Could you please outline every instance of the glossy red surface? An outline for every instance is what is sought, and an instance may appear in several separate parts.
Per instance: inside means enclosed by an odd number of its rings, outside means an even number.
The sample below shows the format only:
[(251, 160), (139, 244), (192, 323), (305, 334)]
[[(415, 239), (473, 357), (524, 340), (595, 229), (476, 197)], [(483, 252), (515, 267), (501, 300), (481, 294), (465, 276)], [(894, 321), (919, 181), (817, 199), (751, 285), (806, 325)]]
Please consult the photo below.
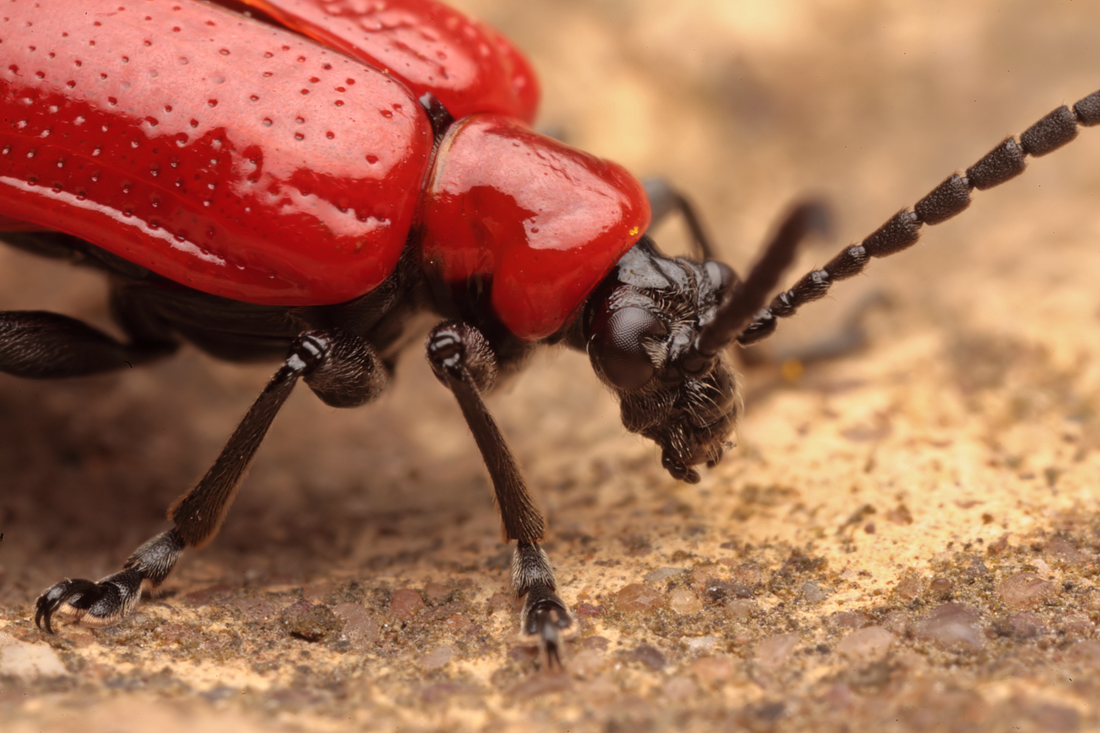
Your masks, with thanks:
[(424, 238), (422, 256), (425, 269), (454, 284), (481, 277), (491, 281), (491, 303), (498, 317), (515, 335), (528, 340), (542, 339), (560, 330), (578, 310), (587, 295), (646, 230), (651, 214), (642, 185), (621, 166), (595, 157), (534, 132), (514, 120), (494, 115), (478, 115), (456, 123), (441, 144), (435, 171), (426, 189), (423, 213)]
[(490, 27), (434, 0), (239, 0), (245, 4), (264, 11), (288, 27), (394, 75), (406, 83), (418, 98), (429, 91), (436, 95), (456, 119), (480, 112), (499, 113), (533, 123), (537, 112), (539, 92), (537, 78), (525, 57), (502, 35)]
[(425, 114), (406, 88), (387, 75), (295, 35), (189, 0), (168, 3), (145, 0), (12, 0), (4, 4), (0, 32), (0, 215), (71, 233), (192, 288), (249, 302), (286, 305), (338, 303), (370, 291), (393, 270), (407, 237), (433, 139)]

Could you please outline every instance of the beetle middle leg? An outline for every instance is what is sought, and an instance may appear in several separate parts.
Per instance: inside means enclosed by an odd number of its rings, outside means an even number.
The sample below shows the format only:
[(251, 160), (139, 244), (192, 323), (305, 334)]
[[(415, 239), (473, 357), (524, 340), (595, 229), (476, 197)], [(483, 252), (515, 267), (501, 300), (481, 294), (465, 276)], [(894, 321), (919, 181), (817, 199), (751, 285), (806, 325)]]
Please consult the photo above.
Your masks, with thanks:
[(512, 563), (512, 583), (517, 598), (525, 598), (521, 616), (521, 627), (524, 633), (535, 636), (546, 652), (549, 664), (560, 663), (561, 631), (569, 627), (572, 621), (566, 605), (557, 593), (556, 582), (548, 557), (538, 544), (545, 531), (545, 521), (529, 492), (519, 467), (481, 396), (495, 381), (497, 369), (496, 358), (485, 337), (475, 328), (467, 324), (451, 322), (436, 326), (428, 337), (427, 354), (435, 375), (454, 395), (473, 434), (493, 483), (495, 499), (501, 514), (505, 539), (518, 541)]
[(175, 502), (167, 514), (176, 526), (148, 540), (127, 559), (122, 570), (96, 582), (80, 579), (67, 579), (48, 588), (36, 602), (35, 624), (52, 633), (51, 620), (56, 616), (72, 619), (86, 626), (107, 626), (120, 620), (133, 610), (144, 591), (161, 585), (186, 547), (202, 547), (217, 534), (244, 476), (277, 413), (300, 378), (327, 404), (337, 407), (359, 406), (379, 395), (389, 381), (387, 369), (372, 347), (363, 339), (343, 331), (307, 331), (295, 339), (284, 362), (249, 409), (212, 466), (194, 488)]

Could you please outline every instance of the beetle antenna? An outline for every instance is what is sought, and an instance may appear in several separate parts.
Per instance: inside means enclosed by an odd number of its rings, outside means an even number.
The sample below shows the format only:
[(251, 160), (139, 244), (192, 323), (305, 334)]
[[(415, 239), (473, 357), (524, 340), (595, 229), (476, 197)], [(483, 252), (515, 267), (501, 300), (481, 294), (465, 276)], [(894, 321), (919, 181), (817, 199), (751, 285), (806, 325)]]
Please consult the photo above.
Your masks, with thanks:
[[(946, 179), (909, 209), (903, 209), (861, 242), (850, 246), (838, 254), (821, 269), (806, 274), (790, 289), (780, 293), (735, 336), (740, 345), (750, 345), (774, 333), (778, 319), (792, 316), (800, 306), (823, 297), (834, 281), (846, 279), (862, 272), (872, 258), (884, 257), (906, 249), (918, 241), (923, 224), (935, 225), (953, 217), (969, 207), (971, 190), (984, 190), (1001, 184), (1021, 174), (1025, 170), (1027, 156), (1038, 157), (1054, 151), (1076, 138), (1079, 128), (1100, 125), (1100, 90), (1081, 99), (1071, 107), (1064, 105), (1046, 115), (1022, 133), (1019, 137), (1008, 137), (962, 174), (955, 173)], [(707, 345), (717, 342), (712, 338)]]
[(768, 297), (775, 288), (780, 278), (792, 262), (800, 243), (812, 234), (825, 235), (829, 229), (829, 213), (827, 207), (819, 202), (810, 201), (799, 204), (790, 211), (744, 280), (735, 286), (729, 299), (720, 307), (713, 320), (703, 328), (696, 340), (694, 351), (702, 357), (711, 358), (734, 340), (745, 330), (764, 307)]

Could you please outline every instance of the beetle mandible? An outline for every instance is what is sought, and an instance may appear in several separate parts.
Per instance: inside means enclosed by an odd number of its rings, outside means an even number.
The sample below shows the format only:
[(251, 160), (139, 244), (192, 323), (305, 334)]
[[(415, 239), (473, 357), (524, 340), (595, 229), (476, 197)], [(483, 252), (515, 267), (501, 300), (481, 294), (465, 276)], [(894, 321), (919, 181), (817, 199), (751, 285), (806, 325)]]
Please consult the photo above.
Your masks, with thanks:
[[(120, 342), (74, 319), (46, 312), (0, 312), (0, 372), (41, 379), (85, 376), (167, 356), (184, 340), (225, 359), (283, 358), (283, 362), (201, 481), (169, 509), (174, 526), (137, 548), (120, 571), (99, 581), (63, 580), (38, 599), (35, 621), (49, 632), (58, 616), (93, 627), (118, 622), (134, 609), (143, 591), (163, 583), (185, 547), (200, 547), (215, 536), (249, 464), (280, 407), (301, 378), (326, 404), (351, 408), (373, 400), (385, 387), (411, 316), (427, 310), (442, 320), (427, 336), (427, 356), (436, 375), (457, 400), (489, 471), (507, 540), (515, 540), (512, 587), (523, 602), (520, 625), (556, 659), (570, 616), (540, 542), (545, 522), (481, 396), (541, 343), (586, 350), (597, 374), (619, 399), (624, 426), (659, 445), (664, 467), (678, 480), (697, 482), (697, 465), (721, 461), (740, 406), (726, 347), (766, 339), (778, 322), (869, 263), (915, 244), (924, 224), (938, 224), (968, 207), (971, 192), (1000, 184), (1024, 171), (1025, 157), (1043, 155), (1073, 140), (1080, 126), (1100, 124), (1100, 91), (1058, 109), (939, 186), (870, 235), (769, 300), (801, 240), (822, 226), (824, 210), (814, 203), (794, 207), (744, 278), (714, 259), (690, 204), (666, 183), (641, 184), (623, 169), (531, 131), (539, 89), (525, 58), (501, 35), (431, 0), (404, 0), (364, 7), (350, 2), (247, 0), (256, 18), (198, 2), (14, 0), (0, 24), (4, 64), (0, 79), (0, 225), (13, 245), (90, 264), (111, 277), (111, 309), (129, 341)], [(703, 259), (666, 257), (645, 233), (650, 224), (672, 213), (687, 217)]]

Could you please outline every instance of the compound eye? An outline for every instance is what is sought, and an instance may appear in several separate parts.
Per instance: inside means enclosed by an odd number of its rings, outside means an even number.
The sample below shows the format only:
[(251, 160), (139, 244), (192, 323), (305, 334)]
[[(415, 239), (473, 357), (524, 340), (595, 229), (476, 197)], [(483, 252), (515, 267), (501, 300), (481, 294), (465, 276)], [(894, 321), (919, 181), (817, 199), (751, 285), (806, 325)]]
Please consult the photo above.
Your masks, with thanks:
[(645, 341), (667, 335), (667, 330), (663, 323), (646, 310), (636, 307), (625, 307), (611, 313), (607, 320), (593, 337), (590, 355), (598, 369), (612, 386), (625, 391), (635, 390), (647, 384), (655, 373), (655, 368), (645, 348)]

